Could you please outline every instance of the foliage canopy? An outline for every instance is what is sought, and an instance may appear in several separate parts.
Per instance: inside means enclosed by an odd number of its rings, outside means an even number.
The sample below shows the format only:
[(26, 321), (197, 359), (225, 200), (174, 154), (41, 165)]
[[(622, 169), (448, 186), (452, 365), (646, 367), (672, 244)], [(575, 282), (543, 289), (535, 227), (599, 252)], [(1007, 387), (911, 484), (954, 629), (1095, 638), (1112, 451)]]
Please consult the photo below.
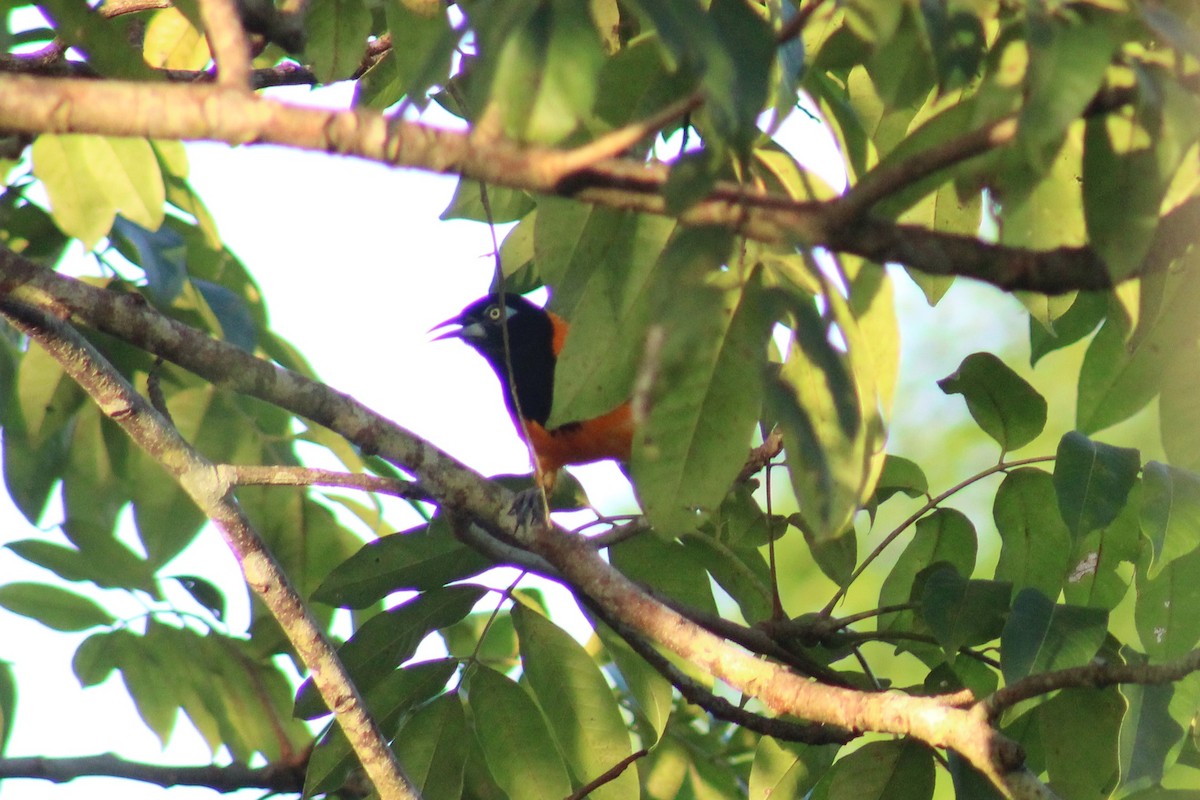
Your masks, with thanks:
[[(5, 547), (58, 579), (0, 585), (0, 606), (63, 632), (87, 632), (72, 665), (85, 687), (119, 674), (144, 723), (165, 741), (184, 715), (211, 747), (233, 759), (194, 780), (316, 795), (447, 798), (663, 798), (1190, 797), (1200, 785), (1200, 411), (1200, 249), (1200, 12), (1187, 0), (986, 1), (530, 0), (312, 0), (305, 2), (9, 0), (0, 61), (0, 247), (0, 410), (5, 488), (32, 531)], [(497, 255), (496, 288), (522, 292), (544, 285), (573, 329), (558, 364), (551, 424), (595, 416), (632, 397), (639, 427), (629, 472), (641, 510), (631, 519), (595, 518), (586, 537), (554, 527), (513, 527), (513, 481), (488, 480), (319, 380), (296, 350), (270, 330), (253, 269), (223, 244), (217, 223), (189, 183), (185, 140), (285, 144), (462, 176), (445, 218), (512, 224)], [(911, 281), (936, 305), (955, 280), (980, 280), (1015, 294), (1028, 311), (1030, 366), (1060, 349), (1078, 355), (1069, 374), (1041, 383), (1004, 352), (974, 352), (936, 385), (962, 401), (996, 458), (977, 474), (958, 474), (962, 432), (933, 422), (923, 463), (888, 451), (900, 377), (895, 281)], [(257, 600), (247, 631), (220, 625), (229, 591), (199, 576), (179, 578), (200, 609), (172, 609), (163, 592), (166, 564), (213, 529), (237, 552)], [(496, 564), (546, 575), (570, 588), (595, 632), (584, 645), (565, 633), (537, 591), (487, 588)], [(848, 188), (832, 187), (772, 138), (800, 114), (814, 116), (837, 143)], [(353, 81), (354, 109), (330, 112), (281, 102), (260, 89)], [(347, 487), (405, 497), (425, 522), (398, 534), (370, 501), (344, 497)], [(124, 590), (152, 609), (141, 622), (120, 621), (89, 587)], [(75, 279), (54, 270), (72, 240), (96, 254), (97, 274)], [(1157, 413), (1158, 441), (1128, 442), (1111, 430), (1149, 407)], [(308, 470), (296, 451), (300, 442), (328, 448), (346, 471)], [(20, 691), (0, 668), (0, 719), (7, 740)], [(461, 130), (433, 129), (420, 120), (432, 103), (462, 119)], [(554, 510), (587, 507), (577, 483), (560, 480)], [(35, 534), (53, 500), (64, 510), (60, 539)], [(352, 632), (335, 650), (328, 645), (338, 608), (352, 609)], [(1073, 421), (1057, 428), (1048, 401), (1075, 392)], [(430, 636), (444, 644), (445, 657), (413, 660)], [(126, 546), (116, 527), (131, 512), (139, 548)], [(992, 512), (960, 499), (983, 486)], [(945, 492), (926, 476), (955, 476)]]

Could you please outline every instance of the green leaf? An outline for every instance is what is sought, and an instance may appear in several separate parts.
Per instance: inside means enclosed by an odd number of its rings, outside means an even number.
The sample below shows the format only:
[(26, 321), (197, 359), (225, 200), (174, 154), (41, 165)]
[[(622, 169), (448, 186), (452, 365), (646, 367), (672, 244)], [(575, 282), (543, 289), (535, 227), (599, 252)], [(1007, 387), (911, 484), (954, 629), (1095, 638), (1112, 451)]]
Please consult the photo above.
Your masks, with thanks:
[[(517, 606), (512, 612), (519, 638), (525, 675), (575, 778), (584, 783), (595, 779), (631, 754), (629, 734), (612, 692), (596, 664), (584, 649), (566, 633), (536, 612)], [(637, 772), (627, 770), (591, 793), (598, 800), (621, 800), (638, 794)]]
[(171, 7), (156, 11), (146, 26), (142, 49), (143, 57), (146, 63), (153, 67), (162, 69), (199, 70), (208, 65), (211, 56), (204, 33), (196, 26), (179, 9)]
[(1171, 561), (1196, 549), (1200, 544), (1200, 476), (1151, 460), (1143, 469), (1141, 516), (1141, 530), (1149, 539), (1153, 547), (1153, 561), (1149, 564), (1148, 576), (1154, 578)]
[(912, 740), (898, 740), (883, 742), (871, 742), (836, 762), (829, 774), (830, 779), (827, 800), (916, 800), (933, 797), (935, 775), (932, 751)]
[(406, 774), (425, 800), (459, 800), (462, 795), (463, 773), (468, 750), (466, 737), (468, 733), (466, 719), (458, 694), (448, 693), (439, 697), (406, 718), (397, 732), (393, 746)]
[(1079, 432), (1069, 432), (1061, 439), (1057, 452), (1053, 479), (1061, 515), (1073, 537), (1077, 539), (1093, 530), (1106, 526), (1120, 513), (1137, 478), (1139, 455), (1136, 450), (1108, 445), (1091, 440)]
[(1195, 402), (1195, 398), (1200, 396), (1200, 370), (1194, 369), (1194, 350), (1188, 349), (1169, 363), (1163, 375), (1158, 405), (1160, 439), (1170, 462), (1178, 467), (1195, 471), (1200, 469), (1200, 403)]
[(909, 459), (891, 454), (887, 454), (875, 489), (874, 500), (875, 504), (881, 504), (898, 493), (902, 493), (911, 498), (921, 497), (929, 492), (928, 481), (921, 467), (915, 462)]
[(489, 72), (479, 83), (488, 93), (486, 97), (477, 96), (472, 108), (491, 106), (499, 110), (503, 133), (513, 140), (549, 144), (558, 143), (572, 133), (591, 112), (599, 74), (604, 62), (604, 52), (585, 5), (571, 0), (538, 0), (517, 6), (494, 3), (473, 8), (472, 21), (479, 44), (480, 62)]
[(93, 627), (112, 625), (117, 620), (95, 601), (56, 586), (30, 582), (13, 582), (0, 587), (0, 605), (12, 612), (35, 620), (50, 628), (60, 631), (82, 631)]
[(738, 605), (744, 619), (750, 624), (767, 619), (771, 613), (770, 573), (768, 565), (757, 546), (747, 545), (725, 544), (713, 537), (702, 534), (684, 534), (682, 541), (685, 548), (712, 576), (717, 583)]
[(674, 541), (668, 541), (664, 537), (644, 535), (628, 539), (610, 548), (610, 558), (612, 565), (633, 581), (643, 582), (661, 593), (697, 610), (716, 614), (717, 610), (708, 574), (702, 561), (695, 552)]
[(1145, 406), (1158, 392), (1171, 362), (1178, 357), (1191, 363), (1181, 349), (1181, 343), (1194, 343), (1200, 334), (1200, 316), (1193, 312), (1200, 303), (1200, 267), (1193, 259), (1167, 274), (1164, 280), (1161, 308), (1143, 310), (1137, 331), (1127, 340), (1127, 330), (1122, 320), (1111, 315), (1090, 343), (1080, 370), (1076, 420), (1080, 430), (1086, 433), (1098, 431), (1127, 418)]
[[(898, 558), (882, 585), (879, 597), (879, 606), (906, 604), (920, 598), (915, 596), (917, 574), (928, 566), (941, 562), (953, 567), (960, 575), (971, 575), (975, 567), (977, 544), (975, 528), (967, 517), (956, 509), (940, 508), (917, 522), (912, 540)], [(908, 630), (913, 628), (913, 612), (905, 611), (880, 615), (878, 625), (880, 630)]]
[(789, 517), (789, 522), (800, 529), (814, 561), (824, 575), (839, 586), (847, 586), (857, 564), (858, 552), (857, 534), (853, 528), (848, 528), (837, 536), (821, 538), (817, 538), (799, 514), (794, 514)]
[(750, 774), (748, 800), (769, 800), (773, 798), (802, 798), (829, 769), (839, 747), (832, 745), (816, 746), (778, 740), (764, 735), (758, 741)]
[(1032, 587), (1048, 597), (1057, 597), (1068, 574), (1073, 540), (1058, 511), (1053, 478), (1047, 473), (1035, 468), (1022, 468), (1008, 473), (996, 493), (993, 508), (993, 517), (1002, 542), (999, 561), (995, 573), (996, 579), (1012, 582), (1014, 591)]
[(201, 577), (188, 575), (174, 576), (174, 578), (188, 593), (193, 599), (212, 614), (219, 622), (225, 618), (226, 599), (223, 593), (216, 585)]
[[(91, 581), (103, 588), (137, 588), (154, 592), (154, 577), (147, 564), (120, 542), (113, 538), (111, 529), (107, 529), (95, 538), (107, 544), (79, 549), (39, 539), (31, 539), (12, 542), (4, 546), (28, 561), (49, 570), (69, 581)], [(86, 525), (87, 521), (71, 520), (64, 525), (77, 535), (79, 527)]]
[(385, 107), (405, 96), (416, 108), (423, 109), (428, 101), (426, 95), (431, 87), (445, 80), (451, 72), (452, 57), (461, 35), (459, 31), (453, 29), (446, 14), (435, 6), (435, 13), (427, 16), (415, 12), (405, 3), (389, 3), (384, 8), (392, 41), (390, 68), (396, 79), (400, 94)]
[(1200, 605), (1200, 548), (1171, 562), (1152, 580), (1140, 574), (1137, 579), (1137, 602), (1135, 608), (1135, 622), (1143, 648), (1152, 661), (1157, 662), (1187, 654), (1200, 640), (1200, 616), (1194, 612)]
[(734, 285), (723, 291), (694, 290), (677, 297), (660, 323), (663, 336), (657, 379), (648, 394), (649, 416), (637, 432), (631, 468), (644, 512), (656, 529), (671, 535), (696, 528), (699, 518), (717, 509), (745, 460), (761, 406), (759, 368), (770, 331), (770, 319), (763, 313), (757, 276), (742, 285)]
[(571, 781), (545, 718), (528, 693), (504, 675), (482, 666), (476, 666), (467, 677), (466, 690), (476, 735), (496, 785), (510, 797), (528, 798), (532, 800), (560, 800), (571, 793)]
[(1046, 354), (1070, 345), (1090, 334), (1105, 318), (1108, 308), (1108, 297), (1104, 292), (1082, 292), (1075, 295), (1069, 307), (1049, 320), (1050, 328), (1030, 316), (1030, 365), (1035, 365)]
[(102, 237), (108, 234), (117, 212), (149, 230), (156, 230), (163, 222), (165, 190), (159, 163), (149, 142), (144, 139), (108, 137), (79, 134), (53, 135), (44, 133), (33, 142), (32, 154), (34, 175), (45, 185), (55, 222), (63, 232), (80, 239), (87, 248), (92, 249)]
[[(404, 714), (420, 706), (442, 691), (457, 669), (457, 662), (451, 658), (414, 664), (394, 671), (365, 694), (364, 701), (382, 730), (391, 731)], [(305, 782), (305, 795), (310, 796), (332, 791), (344, 784), (349, 777), (361, 769), (360, 764), (339, 726), (332, 722), (314, 748), (306, 771)]]
[(1141, 537), (1139, 524), (1140, 488), (1135, 486), (1125, 507), (1112, 523), (1075, 541), (1068, 574), (1062, 589), (1066, 603), (1113, 610), (1130, 589), (1128, 574), (1121, 571), (1121, 562), (1137, 562), (1142, 554)]
[(17, 689), (11, 663), (4, 661), (0, 661), (0, 753), (4, 753), (11, 738), (16, 707)]
[[(339, 650), (339, 655), (361, 691), (369, 693), (376, 685), (414, 655), (421, 642), (432, 632), (461, 620), (486, 593), (485, 588), (469, 585), (456, 585), (425, 592), (406, 602), (367, 620)], [(309, 679), (301, 686), (296, 703), (296, 715), (306, 718), (324, 713), (323, 703)]]
[(659, 741), (665, 730), (673, 708), (673, 689), (671, 684), (622, 639), (610, 629), (602, 626), (596, 630), (624, 683), (624, 688), (636, 703), (636, 711), (649, 729), (649, 735), (642, 735), (644, 746), (649, 748)]
[(1038, 717), (1051, 789), (1061, 797), (1108, 797), (1119, 780), (1118, 735), (1126, 705), (1115, 686), (1102, 689), (1079, 689), (1060, 693), (1047, 701), (1039, 710)]
[(955, 653), (960, 647), (979, 645), (995, 639), (1002, 631), (1012, 591), (1011, 584), (995, 581), (969, 580), (950, 567), (944, 567), (927, 574), (920, 599), (922, 616), (932, 633), (948, 654)]
[[(1121, 782), (1124, 787), (1143, 785), (1161, 785), (1166, 765), (1175, 759), (1187, 731), (1171, 713), (1171, 703), (1177, 692), (1174, 684), (1147, 685), (1124, 684), (1118, 687), (1129, 708), (1121, 720), (1119, 744)], [(1143, 664), (1145, 659), (1124, 649), (1122, 653), (1136, 664)], [(1184, 722), (1189, 722), (1192, 713), (1188, 712)], [(1190, 678), (1191, 685), (1195, 686), (1195, 678)]]
[(371, 27), (371, 13), (361, 0), (315, 0), (309, 8), (305, 21), (307, 34), (305, 56), (320, 83), (329, 83), (350, 77), (362, 61)]
[(449, 206), (442, 213), (439, 218), (444, 221), (462, 219), (496, 224), (517, 221), (534, 209), (535, 204), (528, 194), (522, 190), (493, 186), (487, 186), (488, 206), (484, 206), (479, 182), (464, 178), (460, 178)]
[(970, 354), (962, 362), (956, 372), (938, 382), (938, 386), (947, 394), (962, 394), (976, 423), (999, 444), (1004, 452), (1018, 449), (1035, 439), (1045, 427), (1047, 412), (1047, 402), (1036, 390), (993, 354), (983, 352)]
[(1115, 33), (1106, 22), (1117, 17), (1081, 6), (1078, 15), (1058, 15), (1031, 13), (1029, 17), (1029, 60), (1026, 97), (1019, 121), (1018, 145), (1034, 168), (1046, 165), (1046, 157), (1061, 139), (1070, 123), (1079, 118), (1088, 102), (1099, 88), (1118, 42)]
[(1085, 128), (1083, 170), (1083, 207), (1090, 241), (1115, 282), (1129, 276), (1141, 263), (1151, 244), (1159, 219), (1159, 207), (1167, 186), (1155, 178), (1155, 155), (1150, 142), (1143, 142), (1138, 149), (1132, 149), (1130, 139), (1149, 134), (1128, 118), (1106, 115), (1087, 119)]
[(339, 607), (365, 608), (396, 591), (409, 590), (424, 591), (473, 576), (490, 566), (489, 561), (454, 538), (444, 520), (439, 517), (430, 523), (386, 536), (366, 544), (349, 559), (335, 567), (313, 594), (313, 600)]
[[(665, 292), (676, 288), (670, 271), (688, 268), (663, 252), (676, 228), (673, 220), (641, 214), (625, 214), (600, 262), (580, 261), (579, 256), (602, 251), (592, 244), (594, 233), (608, 229), (600, 219), (580, 221), (584, 206), (554, 204), (556, 218), (535, 228), (535, 262), (550, 256), (569, 268), (562, 275), (564, 283), (555, 284), (554, 308), (571, 322), (571, 330), (556, 364), (553, 408), (549, 422), (550, 426), (601, 415), (629, 399), (637, 370), (642, 362), (646, 329)], [(568, 248), (571, 254), (569, 262), (561, 260)], [(571, 238), (573, 230), (580, 230), (578, 241)], [(672, 244), (668, 253), (683, 245)], [(560, 237), (571, 243), (563, 246)]]
[(756, 122), (768, 99), (770, 75), (777, 47), (772, 30), (755, 8), (742, 0), (713, 0), (707, 10), (720, 47), (729, 55), (726, 59), (711, 48), (706, 54), (703, 76), (707, 99), (700, 112), (710, 117), (718, 134), (745, 155), (759, 134)]
[(1001, 667), (1006, 683), (1010, 684), (1029, 675), (1087, 664), (1098, 652), (1107, 634), (1108, 615), (1106, 610), (1065, 605), (1056, 605), (1037, 590), (1027, 588), (1018, 593), (1001, 636)]

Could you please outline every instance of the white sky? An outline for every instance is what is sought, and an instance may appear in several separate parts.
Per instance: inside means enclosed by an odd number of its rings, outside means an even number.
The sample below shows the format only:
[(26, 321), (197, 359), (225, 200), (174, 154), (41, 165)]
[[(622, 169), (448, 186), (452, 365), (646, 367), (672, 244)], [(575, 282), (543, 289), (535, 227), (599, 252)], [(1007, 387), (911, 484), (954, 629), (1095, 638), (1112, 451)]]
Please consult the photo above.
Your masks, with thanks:
[[(458, 342), (431, 342), (426, 331), (487, 291), (493, 266), (490, 239), (485, 225), (437, 220), (453, 192), (455, 178), (391, 169), (351, 159), (268, 148), (203, 145), (189, 145), (193, 184), (212, 210), (227, 245), (246, 263), (267, 297), (273, 327), (305, 354), (323, 379), (485, 473), (528, 471), (527, 455), (511, 428), (492, 375), (485, 363)], [(207, 764), (209, 753), (185, 721), (166, 751), (140, 722), (116, 676), (99, 688), (81, 692), (70, 670), (70, 657), (79, 638), (50, 633), (31, 621), (0, 611), (0, 658), (14, 663), (21, 697), (8, 755), (71, 756), (115, 751), (128, 758), (172, 764)], [(987, 318), (973, 301), (943, 303), (934, 319), (907, 281), (900, 280), (901, 312), (921, 318), (905, 348), (909, 363), (916, 343), (924, 375), (944, 376), (1004, 326), (1017, 338), (1025, 335), (1024, 319), (1014, 304), (994, 304), (996, 315)], [(36, 780), (6, 782), (0, 795), (6, 800), (61, 800), (115, 796), (131, 800), (162, 797), (162, 788), (95, 777), (59, 786)], [(225, 586), (238, 579), (233, 559), (216, 536), (208, 533), (188, 555), (194, 559), (176, 571), (203, 575)], [(789, 137), (815, 169), (836, 173), (838, 160), (815, 124), (798, 115)], [(45, 532), (32, 531), (0, 490), (0, 543), (36, 536), (59, 540), (56, 511), (48, 513)], [(612, 466), (590, 467), (592, 499), (602, 506), (621, 506), (629, 495)], [(57, 580), (0, 548), (0, 573), (6, 580)], [(904, 414), (943, 416), (962, 413), (961, 400), (944, 398), (935, 389)], [(208, 789), (172, 789), (171, 798), (214, 797)], [(318, 95), (295, 89), (280, 93), (301, 103)], [(337, 89), (319, 95), (325, 103), (346, 102)], [(231, 625), (236, 631), (246, 612), (235, 606)], [(933, 322), (940, 335), (922, 335), (923, 323)], [(394, 517), (391, 524), (401, 529), (412, 522)], [(123, 603), (119, 608), (136, 615), (138, 607)], [(989, 290), (967, 289), (979, 298)], [(172, 595), (189, 603), (180, 589)]]

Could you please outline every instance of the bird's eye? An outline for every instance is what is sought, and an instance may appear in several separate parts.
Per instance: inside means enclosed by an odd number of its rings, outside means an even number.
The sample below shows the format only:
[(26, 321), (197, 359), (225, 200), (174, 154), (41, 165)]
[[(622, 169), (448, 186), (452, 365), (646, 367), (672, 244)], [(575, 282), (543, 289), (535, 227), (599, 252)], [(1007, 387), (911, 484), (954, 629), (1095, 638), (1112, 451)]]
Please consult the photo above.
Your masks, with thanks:
[(502, 316), (502, 312), (499, 306), (491, 305), (485, 311), (485, 315), (487, 319), (493, 322), (496, 322), (500, 320)]

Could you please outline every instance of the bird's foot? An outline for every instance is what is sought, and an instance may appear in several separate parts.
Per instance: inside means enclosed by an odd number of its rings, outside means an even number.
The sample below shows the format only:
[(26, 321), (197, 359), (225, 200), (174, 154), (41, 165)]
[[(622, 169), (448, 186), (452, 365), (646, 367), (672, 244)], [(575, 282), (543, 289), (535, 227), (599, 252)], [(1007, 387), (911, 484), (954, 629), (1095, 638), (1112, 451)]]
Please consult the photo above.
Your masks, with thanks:
[(550, 523), (547, 501), (541, 487), (535, 486), (518, 493), (512, 504), (509, 514), (516, 518), (516, 524), (519, 529), (538, 527), (548, 527)]

